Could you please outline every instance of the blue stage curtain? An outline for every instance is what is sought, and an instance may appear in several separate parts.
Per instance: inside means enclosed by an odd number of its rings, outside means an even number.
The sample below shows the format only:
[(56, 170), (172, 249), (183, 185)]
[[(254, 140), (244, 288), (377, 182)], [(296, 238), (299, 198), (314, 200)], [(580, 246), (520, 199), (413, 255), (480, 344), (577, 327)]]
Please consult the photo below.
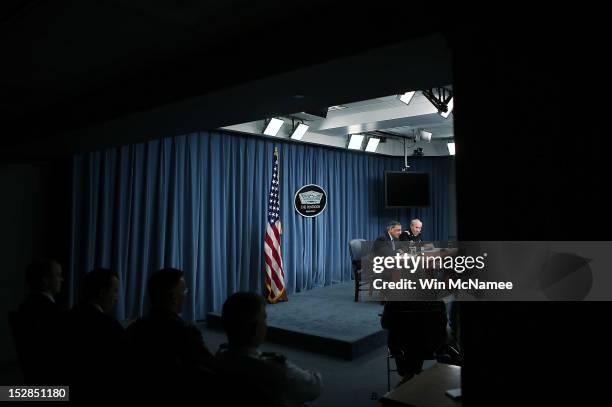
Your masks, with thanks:
[[(110, 267), (121, 276), (121, 296), (116, 312), (120, 319), (136, 318), (146, 311), (146, 281), (150, 273), (162, 267), (174, 267), (184, 270), (189, 292), (183, 316), (188, 319), (202, 319), (208, 311), (219, 310), (229, 294), (241, 290), (263, 291), (263, 242), (273, 149), (278, 145), (280, 154), (282, 242), (283, 258), (288, 294), (352, 279), (347, 241), (354, 238), (375, 239), (389, 220), (396, 219), (407, 225), (411, 216), (422, 217), (425, 238), (445, 240), (448, 235), (448, 190), (451, 159), (446, 157), (411, 158), (411, 170), (432, 172), (432, 208), (413, 210), (384, 210), (384, 170), (400, 170), (404, 159), (226, 133), (198, 133), (74, 156), (73, 164), (73, 201), (71, 235), (71, 259), (68, 284), (71, 302), (75, 302), (81, 275), (95, 267)], [(302, 218), (293, 208), (294, 193), (302, 186), (311, 183), (320, 185), (328, 192), (328, 208), (317, 218)]]

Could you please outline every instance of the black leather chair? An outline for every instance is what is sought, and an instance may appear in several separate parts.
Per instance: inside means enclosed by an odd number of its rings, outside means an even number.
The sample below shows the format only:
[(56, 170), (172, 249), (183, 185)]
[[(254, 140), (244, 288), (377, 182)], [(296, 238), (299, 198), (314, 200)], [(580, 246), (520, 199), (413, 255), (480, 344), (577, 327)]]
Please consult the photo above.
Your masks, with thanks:
[[(437, 359), (437, 352), (446, 342), (446, 332), (447, 320), (443, 302), (388, 302), (385, 306), (381, 320), (381, 326), (388, 331), (388, 346), (390, 355), (395, 359), (398, 373), (407, 379), (420, 372), (424, 360)], [(387, 372), (389, 384), (390, 370), (388, 366)]]

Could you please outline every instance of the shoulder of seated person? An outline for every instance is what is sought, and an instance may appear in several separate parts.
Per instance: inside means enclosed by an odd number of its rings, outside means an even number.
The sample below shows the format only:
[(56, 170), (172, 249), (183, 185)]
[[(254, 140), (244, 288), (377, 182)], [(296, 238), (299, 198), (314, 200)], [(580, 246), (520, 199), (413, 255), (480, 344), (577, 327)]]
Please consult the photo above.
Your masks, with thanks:
[(195, 336), (199, 338), (202, 338), (202, 332), (198, 326), (193, 323), (189, 321), (187, 321), (181, 325), (180, 326), (181, 331), (185, 334), (191, 336)]
[(285, 356), (279, 353), (271, 352), (262, 352), (260, 358), (264, 360), (267, 360), (276, 362), (281, 363), (285, 363), (287, 359), (286, 358)]

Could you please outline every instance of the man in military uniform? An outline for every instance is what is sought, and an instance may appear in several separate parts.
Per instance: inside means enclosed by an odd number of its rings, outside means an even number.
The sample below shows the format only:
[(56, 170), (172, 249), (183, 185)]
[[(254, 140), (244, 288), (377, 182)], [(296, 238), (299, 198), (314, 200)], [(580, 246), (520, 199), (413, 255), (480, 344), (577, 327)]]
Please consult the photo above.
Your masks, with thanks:
[(422, 227), (422, 222), (416, 218), (411, 220), (409, 229), (402, 232), (399, 237), (399, 240), (404, 241), (409, 241), (417, 243), (422, 241), (421, 233)]
[(222, 321), (229, 343), (222, 346), (216, 357), (217, 367), (229, 381), (236, 382), (236, 393), (227, 396), (235, 402), (247, 402), (251, 405), (282, 406), (302, 406), (305, 402), (314, 400), (319, 396), (322, 388), (322, 374), (298, 367), (280, 354), (261, 352), (259, 346), (264, 342), (267, 330), (265, 304), (263, 298), (255, 293), (241, 292), (234, 294), (227, 299), (222, 310)]
[(408, 242), (401, 246), (403, 251), (409, 251), (406, 246), (407, 243), (408, 247), (413, 246), (427, 250), (435, 249), (433, 243), (423, 243), (422, 236), (422, 223), (420, 219), (416, 218), (411, 220), (409, 228), (401, 233), (398, 239), (403, 242)]

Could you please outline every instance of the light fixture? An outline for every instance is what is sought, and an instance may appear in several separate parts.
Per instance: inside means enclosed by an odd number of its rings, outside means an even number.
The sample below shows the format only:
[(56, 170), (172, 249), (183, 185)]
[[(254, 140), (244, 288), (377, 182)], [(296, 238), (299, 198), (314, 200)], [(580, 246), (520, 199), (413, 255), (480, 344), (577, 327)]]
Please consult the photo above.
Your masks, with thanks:
[(281, 127), (284, 123), (284, 121), (280, 119), (275, 118), (271, 118), (268, 122), (263, 133), (265, 135), (272, 136), (276, 136)]
[(442, 111), (439, 111), (440, 116), (441, 116), (446, 119), (449, 116), (453, 109), (453, 99), (452, 96), (446, 105), (447, 109), (447, 111), (446, 112)]
[(455, 155), (455, 144), (454, 142), (450, 142), (448, 143), (447, 144), (448, 150), (450, 155)]
[(307, 131), (309, 127), (309, 126), (302, 123), (301, 123), (296, 127), (294, 127), (294, 130), (292, 136), (291, 134), (291, 139), (296, 140), (301, 140)]
[(367, 147), (366, 145), (365, 151), (370, 152), (375, 152), (380, 141), (380, 140), (381, 139), (377, 138), (370, 137), (368, 140)]
[(360, 134), (352, 134), (351, 136), (350, 134), (350, 139), (348, 147), (350, 149), (360, 150), (364, 137), (364, 135)]
[(432, 132), (431, 132), (421, 129), (420, 132), (420, 139), (430, 144), (432, 136)]
[(401, 101), (407, 105), (408, 105), (414, 96), (415, 95), (415, 91), (409, 91), (400, 96), (400, 101)]

